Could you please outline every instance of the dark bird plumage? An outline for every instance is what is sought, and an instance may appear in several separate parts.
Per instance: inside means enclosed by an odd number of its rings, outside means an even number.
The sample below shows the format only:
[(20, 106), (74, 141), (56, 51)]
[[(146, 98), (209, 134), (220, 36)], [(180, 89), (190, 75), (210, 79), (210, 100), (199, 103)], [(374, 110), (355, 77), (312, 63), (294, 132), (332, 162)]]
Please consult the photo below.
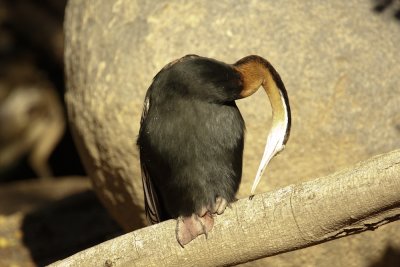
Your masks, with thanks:
[[(182, 246), (200, 234), (206, 233), (213, 227), (212, 213), (222, 213), (228, 203), (233, 202), (241, 180), (245, 124), (234, 100), (245, 97), (255, 92), (260, 85), (264, 85), (265, 79), (258, 80), (259, 74), (250, 67), (261, 58), (253, 56), (233, 65), (226, 64), (213, 59), (192, 55), (188, 55), (165, 66), (155, 77), (145, 97), (145, 102), (137, 144), (139, 148), (147, 215), (152, 223), (179, 217), (177, 228), (177, 239)], [(283, 84), (272, 66), (268, 65), (272, 68), (274, 76), (285, 90)], [(286, 142), (289, 130), (285, 127), (282, 145)], [(283, 95), (287, 100), (286, 90)], [(290, 115), (288, 123), (290, 126)]]

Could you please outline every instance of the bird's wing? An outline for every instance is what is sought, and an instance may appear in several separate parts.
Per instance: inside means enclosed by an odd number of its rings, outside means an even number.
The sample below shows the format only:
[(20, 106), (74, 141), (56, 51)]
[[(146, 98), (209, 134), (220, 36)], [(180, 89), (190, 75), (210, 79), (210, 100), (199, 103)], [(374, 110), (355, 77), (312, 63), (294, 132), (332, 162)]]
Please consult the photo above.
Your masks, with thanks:
[[(141, 154), (140, 158), (141, 166), (142, 181), (144, 194), (146, 216), (149, 222), (153, 224), (160, 222), (160, 213), (158, 200), (157, 195), (155, 191), (154, 186), (148, 171), (144, 160), (143, 160)], [(149, 102), (149, 97), (150, 96), (146, 95), (143, 111), (141, 119), (141, 126), (146, 118), (148, 111), (150, 103)]]
[(158, 200), (157, 196), (155, 192), (153, 184), (149, 176), (149, 174), (144, 164), (141, 164), (142, 174), (142, 179), (144, 194), (145, 204), (145, 208), (146, 216), (148, 220), (151, 224), (155, 224), (159, 222), (160, 222), (160, 218)]

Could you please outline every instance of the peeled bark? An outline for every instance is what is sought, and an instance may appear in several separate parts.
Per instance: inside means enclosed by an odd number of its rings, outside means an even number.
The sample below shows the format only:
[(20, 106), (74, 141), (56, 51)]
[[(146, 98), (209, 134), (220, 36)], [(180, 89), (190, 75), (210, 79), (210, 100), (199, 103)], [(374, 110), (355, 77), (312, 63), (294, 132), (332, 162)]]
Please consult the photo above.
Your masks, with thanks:
[(369, 230), (373, 230), (384, 224), (400, 219), (400, 149), (386, 154), (380, 155), (342, 171), (315, 180), (288, 186), (273, 192), (269, 192), (237, 201), (220, 216), (216, 216), (216, 224), (206, 240), (204, 236), (198, 238), (184, 248), (180, 247), (175, 238), (175, 221), (171, 220), (132, 232), (83, 251), (61, 261), (56, 262), (50, 266), (210, 266), (233, 265), (314, 245)]

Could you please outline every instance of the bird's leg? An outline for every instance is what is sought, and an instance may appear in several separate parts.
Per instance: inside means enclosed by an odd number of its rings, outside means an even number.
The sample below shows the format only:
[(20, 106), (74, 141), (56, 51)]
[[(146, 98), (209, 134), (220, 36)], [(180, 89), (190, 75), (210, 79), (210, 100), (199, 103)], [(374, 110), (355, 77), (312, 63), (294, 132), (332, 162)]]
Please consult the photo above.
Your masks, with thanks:
[(190, 216), (186, 217), (182, 216), (178, 217), (177, 221), (176, 230), (176, 237), (179, 244), (183, 247), (198, 236), (205, 233), (207, 239), (207, 234), (212, 229), (214, 222), (213, 216), (211, 214), (206, 208), (202, 208), (200, 212), (194, 213)]

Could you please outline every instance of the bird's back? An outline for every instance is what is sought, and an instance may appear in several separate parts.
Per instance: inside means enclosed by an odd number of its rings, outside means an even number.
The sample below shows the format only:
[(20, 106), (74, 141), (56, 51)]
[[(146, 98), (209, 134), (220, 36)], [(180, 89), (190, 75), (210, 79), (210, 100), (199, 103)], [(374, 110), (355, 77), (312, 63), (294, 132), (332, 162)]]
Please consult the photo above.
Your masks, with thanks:
[(146, 199), (151, 199), (150, 203), (154, 211), (158, 210), (159, 220), (189, 215), (205, 207), (212, 207), (217, 197), (222, 197), (229, 202), (233, 201), (241, 179), (243, 146), (244, 122), (234, 100), (238, 98), (241, 88), (241, 77), (230, 65), (210, 59), (194, 56), (188, 56), (166, 66), (155, 77), (146, 95), (145, 104), (138, 141), (141, 163), (145, 179), (144, 179)]
[(147, 117), (143, 122), (138, 141), (140, 147), (141, 161), (146, 166), (150, 178), (160, 199), (160, 203), (165, 219), (172, 218), (182, 215), (189, 215), (208, 203), (213, 203), (218, 195), (228, 200), (233, 201), (240, 182), (242, 167), (242, 161), (244, 122), (234, 102), (227, 103), (223, 105), (201, 102), (202, 101), (169, 98), (167, 102), (159, 104), (155, 107), (150, 105)]

